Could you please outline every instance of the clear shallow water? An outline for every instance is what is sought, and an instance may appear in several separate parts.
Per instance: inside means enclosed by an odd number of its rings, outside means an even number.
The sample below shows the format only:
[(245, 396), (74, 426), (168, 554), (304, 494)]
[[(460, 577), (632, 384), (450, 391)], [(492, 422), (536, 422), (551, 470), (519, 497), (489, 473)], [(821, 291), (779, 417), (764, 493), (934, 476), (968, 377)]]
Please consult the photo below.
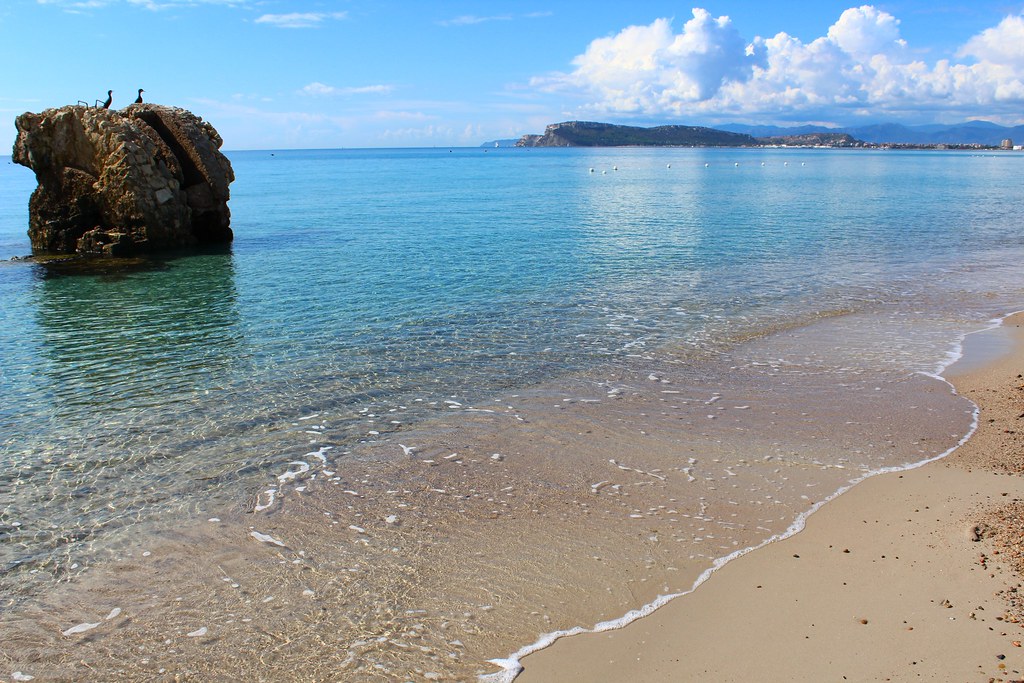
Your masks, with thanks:
[[(701, 377), (701, 362), (747, 338), (840, 312), (858, 312), (793, 347), (754, 345), (735, 364), (846, 381), (860, 373), (905, 374), (936, 369), (962, 333), (1023, 302), (1019, 216), (1014, 207), (1023, 185), (1020, 155), (769, 150), (436, 150), (235, 152), (231, 207), (236, 240), (229, 251), (156, 261), (148, 269), (112, 275), (63, 276), (26, 262), (0, 262), (0, 458), (0, 585), (34, 591), (30, 576), (63, 575), (86, 563), (92, 547), (115, 542), (119, 532), (214, 507), (268, 505), (267, 490), (279, 491), (299, 462), (318, 467), (317, 451), (344, 473), (346, 452), (391, 438), (391, 450), (430, 418), (531, 387), (635, 371), (645, 363), (670, 361)], [(0, 258), (28, 253), (25, 207), (33, 184), (30, 171), (4, 163), (0, 172)], [(894, 464), (866, 455), (870, 466)]]
[[(277, 469), (296, 455), (292, 442), (277, 438), (296, 418), (327, 409), (348, 417), (331, 425), (340, 446), (417, 418), (415, 400), (478, 399), (658, 347), (713, 348), (726, 339), (814, 313), (923, 299), (927, 307), (957, 310), (975, 288), (1012, 303), (1019, 293), (1020, 231), (1012, 197), (1020, 197), (1019, 155), (738, 150), (434, 150), (237, 152), (231, 155), (237, 174), (230, 201), (237, 240), (228, 252), (159, 261), (151, 270), (106, 276), (59, 276), (25, 263), (2, 264), (0, 439), (5, 463), (1, 524), (40, 515), (62, 527), (106, 522), (103, 501), (119, 499), (129, 510), (216, 493), (220, 487), (195, 486), (193, 479)], [(3, 164), (0, 241), (5, 257), (28, 253), (25, 206), (33, 183), (28, 169)], [(943, 353), (941, 337), (904, 362), (930, 368)], [(369, 429), (364, 415), (405, 406)], [(134, 483), (129, 491), (116, 484), (128, 472)], [(24, 552), (19, 546), (3, 564), (18, 562)]]

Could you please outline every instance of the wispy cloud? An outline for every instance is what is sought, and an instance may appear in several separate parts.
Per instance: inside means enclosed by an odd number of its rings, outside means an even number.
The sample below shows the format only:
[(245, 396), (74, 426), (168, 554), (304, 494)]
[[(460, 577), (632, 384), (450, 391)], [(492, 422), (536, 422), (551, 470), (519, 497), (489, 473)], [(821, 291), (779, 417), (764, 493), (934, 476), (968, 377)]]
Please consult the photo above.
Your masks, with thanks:
[(254, 23), (267, 24), (279, 28), (295, 29), (308, 28), (316, 28), (322, 25), (327, 20), (342, 20), (347, 18), (347, 12), (308, 12), (306, 13), (264, 14), (256, 19)]
[(302, 92), (307, 95), (316, 96), (356, 95), (361, 94), (386, 94), (391, 93), (395, 87), (391, 85), (381, 84), (362, 86), (338, 87), (329, 85), (319, 82), (312, 82), (302, 88)]
[(306, 147), (327, 144), (337, 144), (338, 136), (349, 130), (360, 121), (358, 117), (290, 110), (281, 111), (235, 102), (198, 98), (193, 101), (200, 109), (208, 120), (217, 119), (219, 130), (225, 135), (225, 139), (232, 139), (232, 132), (245, 141), (241, 146), (258, 147), (264, 144), (268, 131), (273, 131), (274, 146)]
[(379, 137), (382, 141), (392, 144), (398, 143), (403, 144), (420, 144), (427, 142), (434, 144), (447, 144), (476, 145), (485, 135), (485, 129), (477, 123), (452, 123), (430, 124), (419, 127), (411, 127), (388, 129), (382, 132)]
[(384, 130), (379, 136), (381, 140), (391, 144), (399, 142), (410, 142), (435, 141), (439, 140), (447, 142), (456, 138), (457, 132), (452, 126), (431, 124), (417, 128), (412, 127)]
[(419, 111), (403, 111), (381, 110), (373, 114), (373, 118), (378, 120), (415, 121), (426, 121), (438, 118)]
[(108, 0), (36, 0), (39, 5), (54, 5), (62, 8), (69, 12), (73, 12), (92, 9), (97, 9), (110, 4)]
[(232, 7), (241, 7), (249, 4), (249, 0), (124, 0), (127, 4), (144, 8), (153, 11), (157, 11), (183, 7), (187, 6), (192, 7), (199, 5), (222, 5)]
[(467, 26), (498, 21), (512, 21), (518, 19), (533, 19), (551, 16), (552, 12), (533, 12), (520, 15), (506, 14), (481, 16), (483, 15), (462, 15), (452, 18), (438, 21), (437, 23), (442, 26)]
[(130, 5), (154, 11), (185, 7), (192, 7), (200, 5), (219, 5), (233, 7), (244, 7), (250, 4), (252, 0), (36, 0), (37, 4), (44, 5), (52, 5), (73, 13), (99, 9), (117, 5)]
[(510, 21), (513, 17), (509, 15), (479, 16), (477, 15), (463, 15), (450, 19), (437, 21), (438, 24), (444, 26), (463, 26), (472, 25), (495, 21)]

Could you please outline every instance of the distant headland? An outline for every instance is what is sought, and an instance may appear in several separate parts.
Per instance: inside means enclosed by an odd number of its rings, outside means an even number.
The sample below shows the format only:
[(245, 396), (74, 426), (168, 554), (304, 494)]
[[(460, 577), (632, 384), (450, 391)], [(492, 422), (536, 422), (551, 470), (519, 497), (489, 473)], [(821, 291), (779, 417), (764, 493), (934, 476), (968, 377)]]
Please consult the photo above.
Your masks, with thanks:
[[(893, 149), (1014, 149), (1013, 138), (1024, 139), (1024, 126), (1008, 128), (980, 121), (950, 126), (928, 126), (908, 127), (895, 124), (886, 124), (845, 130), (806, 126), (795, 128), (785, 128), (734, 124), (718, 128), (677, 125), (642, 127), (583, 121), (569, 121), (547, 125), (543, 134), (526, 134), (513, 143), (518, 147), (802, 147)], [(484, 147), (513, 145), (511, 140), (485, 142)]]
[(572, 121), (548, 125), (543, 135), (524, 135), (515, 145), (522, 147), (608, 147), (631, 146), (685, 146), (736, 147), (757, 145), (756, 140), (751, 135), (695, 126), (670, 125), (647, 128), (593, 122)]

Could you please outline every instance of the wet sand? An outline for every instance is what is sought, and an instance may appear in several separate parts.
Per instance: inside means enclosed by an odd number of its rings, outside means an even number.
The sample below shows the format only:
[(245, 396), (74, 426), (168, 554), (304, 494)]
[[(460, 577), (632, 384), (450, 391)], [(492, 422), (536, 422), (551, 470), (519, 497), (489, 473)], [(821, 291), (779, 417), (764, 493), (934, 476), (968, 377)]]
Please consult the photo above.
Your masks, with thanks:
[(565, 638), (522, 661), (525, 668), (516, 683), (578, 680), (652, 682), (689, 680), (890, 681), (928, 680), (1011, 681), (1024, 679), (1024, 631), (1018, 591), (1021, 585), (1024, 478), (1024, 335), (1019, 314), (978, 344), (981, 362), (968, 343), (966, 362), (946, 373), (959, 391), (980, 406), (979, 428), (970, 440), (947, 458), (913, 470), (871, 477), (809, 517), (804, 531), (726, 564), (698, 589), (621, 630)]

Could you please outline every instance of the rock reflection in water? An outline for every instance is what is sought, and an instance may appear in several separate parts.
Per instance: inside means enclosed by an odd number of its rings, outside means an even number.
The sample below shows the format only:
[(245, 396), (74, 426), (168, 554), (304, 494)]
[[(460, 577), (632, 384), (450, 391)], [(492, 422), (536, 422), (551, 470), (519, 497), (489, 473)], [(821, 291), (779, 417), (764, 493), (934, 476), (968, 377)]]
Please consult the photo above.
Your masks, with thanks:
[[(5, 464), (0, 479), (0, 584), (8, 584), (6, 573), (18, 568), (41, 569), (61, 576), (76, 564), (75, 555), (96, 530), (113, 528), (138, 519), (144, 510), (166, 505), (195, 484), (186, 474), (191, 451), (178, 443), (197, 437), (192, 431), (219, 402), (218, 390), (230, 384), (233, 370), (243, 359), (238, 355), (243, 331), (239, 319), (231, 253), (222, 252), (146, 263), (142, 268), (95, 274), (69, 274), (40, 265), (22, 265), (38, 270), (31, 301), (36, 320), (27, 339), (17, 340), (5, 362), (4, 374), (23, 389), (19, 401), (0, 405), (0, 433), (4, 434)], [(170, 433), (168, 415), (183, 420), (185, 434)]]

